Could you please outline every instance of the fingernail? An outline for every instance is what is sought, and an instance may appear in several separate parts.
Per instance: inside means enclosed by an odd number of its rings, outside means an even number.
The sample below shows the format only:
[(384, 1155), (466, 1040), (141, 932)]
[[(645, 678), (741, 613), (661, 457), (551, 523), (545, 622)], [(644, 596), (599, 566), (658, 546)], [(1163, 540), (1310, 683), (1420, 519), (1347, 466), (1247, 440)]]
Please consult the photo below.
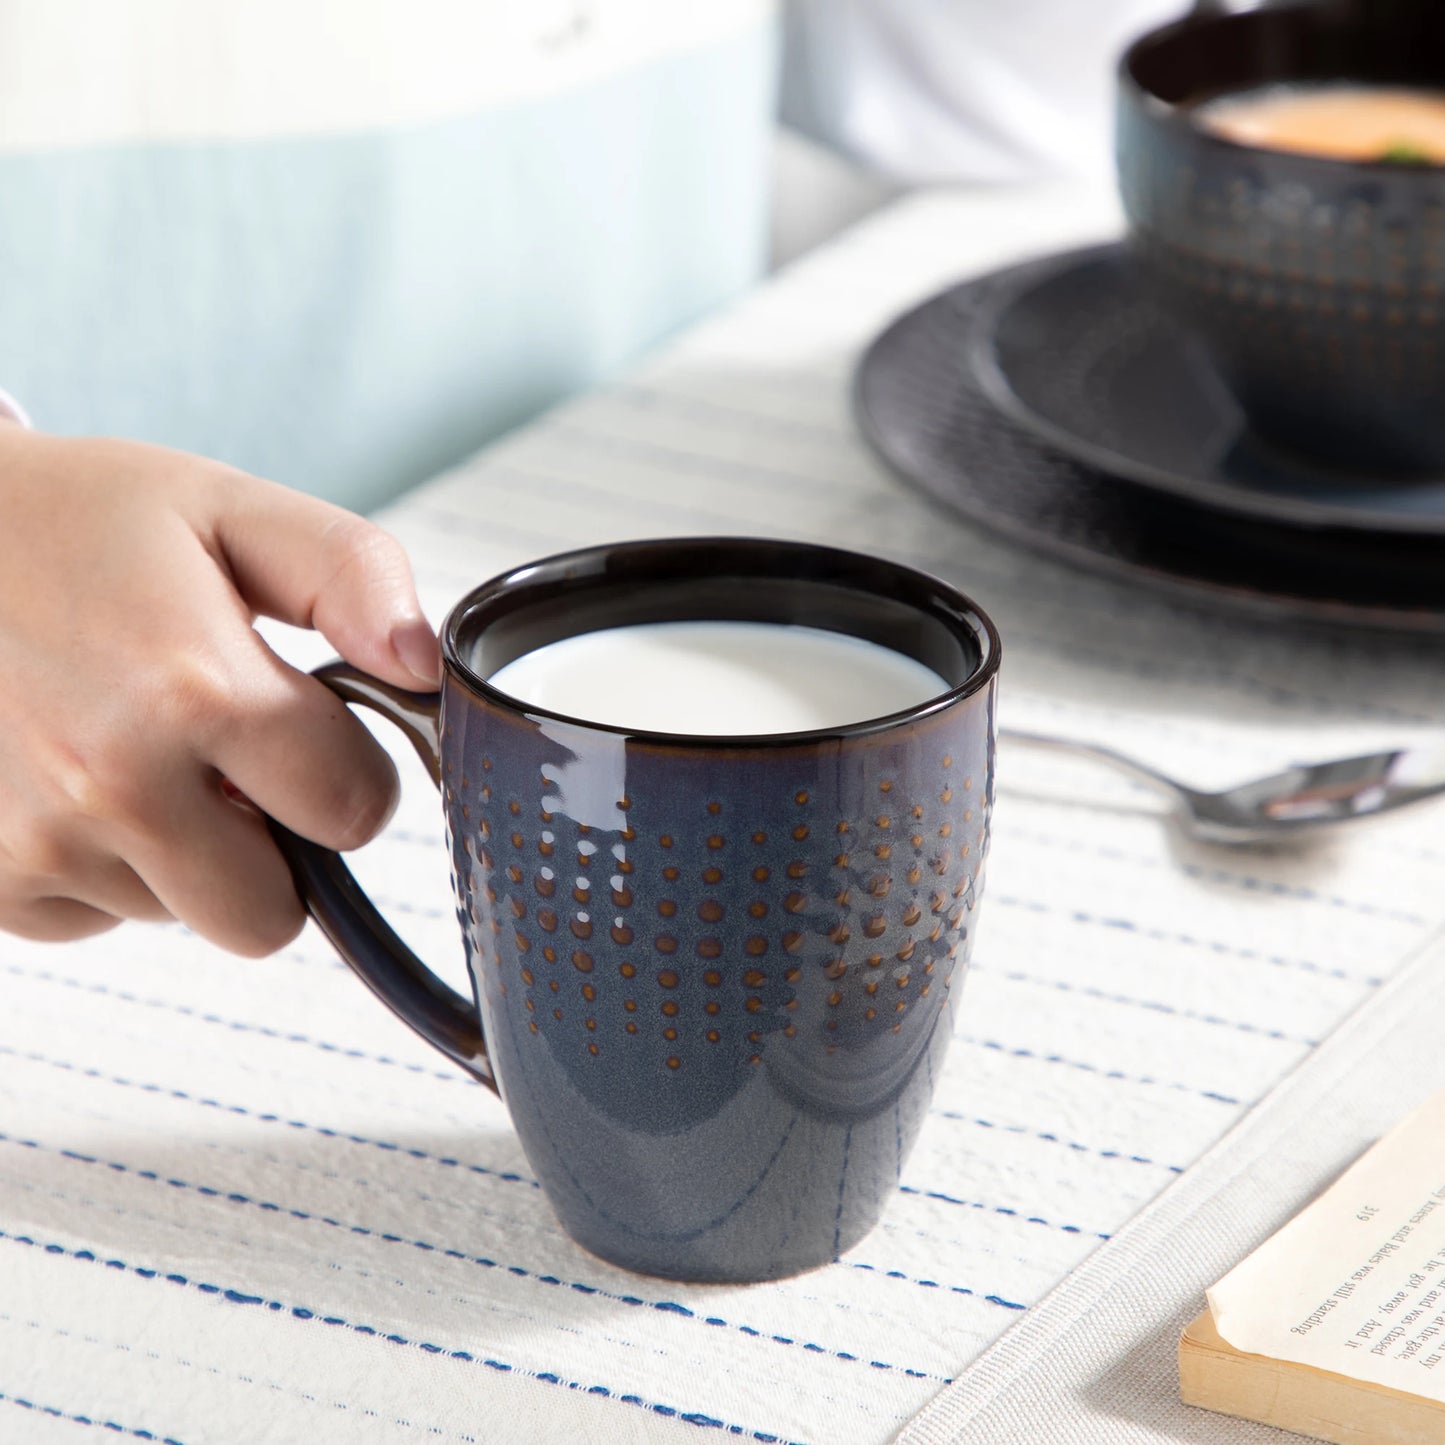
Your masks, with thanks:
[(418, 680), (429, 688), (439, 687), (441, 679), (440, 657), (438, 642), (425, 620), (417, 620), (398, 627), (391, 634), (391, 643), (393, 650), (402, 663)]

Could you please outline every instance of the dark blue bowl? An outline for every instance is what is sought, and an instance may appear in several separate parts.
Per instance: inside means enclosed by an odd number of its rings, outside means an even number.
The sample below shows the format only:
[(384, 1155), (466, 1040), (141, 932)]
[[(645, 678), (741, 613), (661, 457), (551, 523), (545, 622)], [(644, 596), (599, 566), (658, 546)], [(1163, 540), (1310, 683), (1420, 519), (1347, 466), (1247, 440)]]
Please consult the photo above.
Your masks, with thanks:
[(1146, 35), (1126, 52), (1119, 69), (1117, 124), (1118, 176), (1133, 252), (1165, 301), (1196, 330), (1257, 431), (1272, 442), (1350, 471), (1430, 472), (1445, 469), (1445, 167), (1385, 161), (1351, 161), (1244, 146), (1211, 133), (1199, 120), (1198, 105), (1222, 94), (1276, 84), (1347, 81), (1445, 90), (1445, 5), (1394, 0), (1340, 0), (1227, 15), (1197, 16)]

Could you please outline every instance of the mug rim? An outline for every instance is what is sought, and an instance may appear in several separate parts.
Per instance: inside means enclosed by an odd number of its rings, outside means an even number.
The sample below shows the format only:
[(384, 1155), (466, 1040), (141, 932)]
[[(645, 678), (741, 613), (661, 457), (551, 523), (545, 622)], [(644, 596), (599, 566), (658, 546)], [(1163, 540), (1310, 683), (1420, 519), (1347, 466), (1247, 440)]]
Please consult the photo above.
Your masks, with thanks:
[[(491, 705), (528, 720), (544, 720), (640, 743), (685, 751), (770, 750), (873, 737), (935, 716), (986, 690), (998, 673), (1003, 645), (994, 622), (980, 606), (952, 584), (921, 569), (870, 554), (793, 539), (695, 535), (602, 543), (568, 550), (514, 566), (475, 586), (452, 606), (439, 632), (445, 677)], [(635, 728), (600, 722), (528, 702), (496, 688), (461, 656), (461, 629), (475, 609), (537, 582), (543, 568), (552, 574), (612, 556), (634, 556), (661, 547), (715, 555), (724, 550), (738, 557), (751, 556), (758, 564), (790, 553), (867, 569), (920, 584), (953, 610), (980, 659), (962, 682), (920, 703), (879, 716), (828, 727), (786, 732), (734, 734), (692, 734)], [(602, 628), (579, 628), (571, 637)], [(769, 575), (756, 565), (757, 576)]]
[[(1445, 163), (1391, 160), (1384, 157), (1346, 157), (1235, 140), (1201, 123), (1198, 106), (1166, 99), (1142, 80), (1135, 69), (1139, 53), (1148, 46), (1200, 28), (1255, 22), (1264, 14), (1278, 18), (1298, 16), (1301, 23), (1308, 23), (1308, 17), (1326, 10), (1326, 5), (1301, 2), (1275, 10), (1252, 9), (1202, 16), (1190, 13), (1139, 34), (1121, 51), (1115, 66), (1116, 93), (1150, 119), (1193, 138), (1196, 143), (1238, 155), (1247, 155), (1300, 165), (1306, 172), (1319, 166), (1325, 175), (1341, 176), (1350, 171), (1380, 172), (1392, 177), (1418, 177), (1421, 183), (1445, 179)], [(1283, 85), (1293, 83), (1287, 77), (1269, 83)], [(1358, 77), (1354, 83), (1369, 84), (1368, 78)], [(1340, 76), (1341, 83), (1349, 83), (1352, 77)], [(1221, 91), (1220, 96), (1241, 92)]]

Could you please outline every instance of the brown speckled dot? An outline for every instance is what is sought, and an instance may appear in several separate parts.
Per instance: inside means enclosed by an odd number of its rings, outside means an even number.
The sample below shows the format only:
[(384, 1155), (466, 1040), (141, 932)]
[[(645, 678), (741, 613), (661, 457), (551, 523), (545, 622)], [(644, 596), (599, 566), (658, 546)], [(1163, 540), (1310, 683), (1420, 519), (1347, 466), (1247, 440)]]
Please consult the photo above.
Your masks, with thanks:
[(872, 914), (864, 921), (864, 931), (866, 937), (873, 938), (880, 937), (886, 930), (886, 920), (882, 914)]
[(698, 908), (698, 917), (706, 922), (713, 923), (720, 921), (724, 915), (724, 910), (721, 904), (715, 900), (708, 899), (702, 902)]
[(871, 996), (877, 993), (879, 986), (879, 980), (871, 980), (865, 986), (865, 992)]
[(657, 912), (663, 917), (670, 918), (676, 915), (678, 909), (675, 901), (666, 899), (659, 902), (657, 906)]
[(756, 1012), (761, 1010), (763, 1006), (763, 1001), (760, 997), (754, 996), (747, 999), (745, 1005), (748, 1012)]
[(721, 802), (713, 801), (707, 804), (707, 812), (712, 815), (719, 815), (722, 809)]
[(758, 831), (754, 833), (751, 840), (754, 844), (761, 845), (767, 842), (767, 836), (765, 832)]
[(553, 1013), (554, 1018), (558, 1021), (561, 1021), (563, 1017), (563, 1012), (561, 1008), (554, 1008)]
[(521, 804), (518, 800), (513, 800), (508, 803), (508, 811), (514, 816), (519, 816), (521, 811)]
[(535, 1002), (530, 998), (526, 998), (524, 1001), (524, 1007), (530, 1012), (535, 1011)]
[(590, 1042), (588, 1045), (588, 1049), (591, 1055), (596, 1056), (599, 1054), (599, 1045), (595, 1042)]
[(539, 1034), (539, 1028), (535, 1020), (529, 1020), (528, 1023), (529, 1030), (534, 1034)]
[(800, 949), (804, 941), (804, 935), (797, 931), (787, 931), (782, 938), (782, 946), (786, 952), (795, 953)]
[(534, 882), (535, 891), (542, 897), (552, 897), (555, 893), (556, 883), (555, 879), (543, 877), (539, 875)]
[(953, 759), (952, 759), (951, 755), (945, 755), (942, 760), (942, 767), (946, 769), (952, 766)]
[(761, 987), (766, 981), (766, 976), (761, 970), (749, 969), (742, 976), (744, 984), (751, 988)]
[(795, 795), (794, 801), (799, 805), (806, 805), (809, 800), (809, 795), (806, 790), (800, 790)]
[(764, 935), (754, 935), (747, 939), (745, 945), (745, 951), (750, 956), (756, 957), (764, 955), (768, 950), (768, 941)]
[(788, 1024), (782, 1031), (784, 1036), (788, 1038), (796, 1037), (797, 1033), (797, 1026), (793, 1024)]
[(657, 981), (663, 987), (669, 989), (677, 987), (680, 981), (680, 975), (673, 969), (662, 969), (657, 976)]
[(876, 1018), (877, 1014), (877, 1009), (871, 1007), (866, 1010), (865, 1009), (864, 1018), (870, 1021)]
[(527, 912), (525, 904), (519, 899), (514, 898), (509, 900), (514, 917), (520, 919), (525, 917)]
[(638, 1026), (633, 1020), (627, 1020), (624, 1026), (627, 1033), (635, 1035), (638, 1031)]
[(792, 838), (796, 841), (804, 841), (809, 835), (810, 830), (807, 825), (799, 825), (792, 830)]
[(514, 847), (519, 848), (523, 847), (524, 840), (521, 833), (515, 832), (511, 834), (511, 841)]
[(625, 924), (614, 924), (610, 930), (610, 935), (614, 943), (620, 946), (629, 946), (634, 940), (634, 931)]
[(801, 861), (795, 861), (788, 864), (787, 869), (787, 876), (791, 879), (800, 879), (806, 876), (808, 869), (807, 864)]
[(911, 960), (916, 950), (916, 944), (915, 940), (910, 939), (897, 951), (896, 958), (901, 962), (907, 962)]
[(662, 869), (664, 879), (669, 882), (674, 882), (680, 877), (680, 871), (675, 867), (669, 866)]
[(672, 848), (674, 841), (670, 834), (662, 834), (659, 839), (660, 846), (667, 848)]
[(793, 891), (784, 899), (783, 906), (788, 913), (797, 913), (803, 910), (807, 902), (806, 895), (799, 891)]
[(660, 1007), (661, 1011), (665, 1016), (674, 1017), (679, 1013), (679, 1006), (676, 1000), (672, 999), (668, 999), (663, 1001)]
[(581, 918), (574, 918), (570, 925), (571, 931), (578, 939), (585, 940), (591, 937), (593, 930), (590, 920), (585, 920)]
[(667, 1058), (666, 1063), (670, 1069), (676, 1070), (681, 1067), (681, 1059), (675, 1056)]
[(709, 1042), (718, 1043), (721, 1036), (718, 1030), (708, 1030), (705, 1036)]
[(847, 925), (840, 922), (829, 931), (827, 936), (831, 942), (840, 946), (847, 942), (851, 936), (851, 932)]
[(971, 790), (972, 784), (972, 777), (966, 777), (963, 784), (965, 791)]
[(873, 897), (880, 898), (885, 897), (891, 889), (891, 879), (885, 874), (880, 873), (875, 875), (868, 881), (867, 890)]
[(832, 960), (825, 966), (824, 975), (834, 982), (845, 976), (848, 967), (846, 961), (840, 958)]
[(905, 926), (913, 927), (919, 921), (921, 917), (921, 910), (916, 901), (909, 905), (902, 917), (902, 921)]
[(711, 1016), (717, 1015), (721, 1010), (721, 1004), (714, 1000), (710, 1000), (704, 1004), (704, 1012)]
[(720, 985), (722, 981), (722, 975), (718, 970), (710, 969), (705, 972), (703, 976), (705, 983), (711, 987), (716, 987)]
[(672, 1027), (668, 1027), (663, 1030), (663, 1037), (669, 1041), (674, 1041), (678, 1036), (678, 1032), (676, 1028)]
[(795, 966), (786, 970), (784, 974), (785, 983), (795, 983), (801, 977), (801, 969)]
[(721, 869), (714, 866), (710, 866), (702, 871), (701, 877), (704, 882), (710, 886), (715, 886), (723, 881), (724, 876)]
[(921, 848), (923, 845), (923, 836), (920, 834), (913, 834), (910, 838), (910, 842), (914, 848)]
[(749, 1064), (754, 1065), (761, 1063), (761, 1055), (755, 1053), (749, 1057), (748, 1062)]
[(583, 998), (589, 1002), (595, 1001), (597, 994), (595, 987), (591, 983), (587, 983), (582, 986), (581, 991)]
[(760, 882), (766, 882), (770, 875), (770, 870), (764, 866), (759, 866), (753, 870), (752, 876), (755, 881)]
[(669, 955), (675, 952), (678, 946), (678, 941), (674, 936), (667, 934), (661, 934), (654, 940), (654, 947), (658, 952)]
[(884, 815), (879, 815), (875, 820), (875, 826), (884, 830), (891, 828), (892, 821), (891, 817)]
[(572, 963), (579, 972), (590, 973), (594, 967), (594, 961), (589, 952), (578, 950), (572, 954)]
[(521, 884), (523, 875), (521, 868), (514, 864), (508, 866), (506, 871), (508, 877), (513, 884)]
[(749, 915), (754, 918), (759, 919), (765, 918), (768, 913), (768, 905), (761, 901), (754, 901), (749, 905), (748, 910)]
[(895, 1005), (895, 1012), (901, 1013), (905, 1011), (907, 1007), (906, 1001), (899, 1000)]
[(698, 956), (708, 959), (716, 959), (722, 955), (722, 946), (719, 940), (715, 938), (707, 937), (699, 940), (695, 947)]
[(589, 1017), (584, 1020), (585, 1027), (590, 1031), (595, 1031), (597, 1024), (595, 1017)]
[(842, 992), (836, 990), (829, 994), (827, 1001), (830, 1007), (837, 1007), (842, 1001)]
[(521, 976), (526, 984), (530, 986), (534, 983), (534, 976), (532, 972), (529, 968), (523, 967), (521, 970)]
[(516, 946), (519, 952), (524, 953), (528, 952), (531, 946), (529, 940), (524, 935), (519, 932), (515, 932), (515, 940)]
[(560, 991), (560, 982), (554, 979), (549, 981), (548, 986), (552, 992), (556, 993)]
[(836, 894), (834, 900), (837, 905), (844, 907), (849, 907), (851, 900), (851, 891), (845, 887)]
[(880, 859), (887, 859), (891, 857), (891, 846), (887, 844), (882, 844), (875, 846), (874, 851), (875, 856)]
[(712, 850), (721, 850), (725, 845), (725, 839), (720, 835), (710, 835), (707, 840), (707, 847)]
[(850, 867), (851, 862), (850, 855), (845, 852), (834, 857), (833, 864), (835, 868), (846, 869)]
[(619, 965), (619, 974), (625, 978), (630, 978), (634, 977), (636, 973), (636, 966), (630, 962), (624, 962)]

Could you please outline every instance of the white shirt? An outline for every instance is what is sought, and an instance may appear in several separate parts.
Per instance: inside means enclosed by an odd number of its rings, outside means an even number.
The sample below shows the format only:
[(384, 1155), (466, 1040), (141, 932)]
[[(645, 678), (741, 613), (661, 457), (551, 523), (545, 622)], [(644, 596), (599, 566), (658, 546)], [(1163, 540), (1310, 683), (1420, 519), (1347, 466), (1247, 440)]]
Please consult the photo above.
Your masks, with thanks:
[(1181, 16), (1187, 0), (787, 0), (783, 117), (789, 124), (901, 183), (953, 181), (999, 182), (1053, 174), (1107, 174), (1111, 166), (1114, 68), (1118, 55), (1135, 36)]

